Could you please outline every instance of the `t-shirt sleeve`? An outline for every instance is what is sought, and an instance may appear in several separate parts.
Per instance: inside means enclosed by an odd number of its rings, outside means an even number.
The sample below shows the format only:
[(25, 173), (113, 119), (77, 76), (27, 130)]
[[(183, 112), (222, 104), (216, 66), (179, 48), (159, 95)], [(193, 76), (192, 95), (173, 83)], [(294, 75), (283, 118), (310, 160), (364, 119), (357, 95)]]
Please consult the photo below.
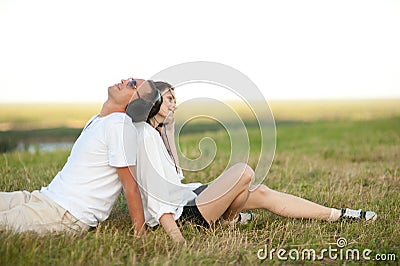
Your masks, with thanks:
[(130, 120), (125, 115), (124, 119), (119, 117), (118, 121), (113, 122), (108, 125), (108, 131), (107, 137), (108, 151), (109, 165), (115, 167), (123, 167), (136, 165), (137, 134), (136, 128)]

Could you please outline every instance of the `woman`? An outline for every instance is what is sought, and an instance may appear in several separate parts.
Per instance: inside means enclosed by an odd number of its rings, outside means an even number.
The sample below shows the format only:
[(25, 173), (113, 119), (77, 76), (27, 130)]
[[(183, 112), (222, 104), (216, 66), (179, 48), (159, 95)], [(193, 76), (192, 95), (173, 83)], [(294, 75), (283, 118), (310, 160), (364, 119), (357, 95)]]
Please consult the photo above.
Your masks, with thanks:
[[(262, 184), (256, 187), (252, 187), (254, 173), (251, 167), (243, 163), (236, 164), (228, 169), (208, 185), (192, 184), (181, 184), (183, 176), (176, 162), (177, 158), (173, 136), (173, 116), (167, 116), (176, 110), (175, 94), (171, 85), (164, 82), (155, 82), (156, 86), (159, 91), (159, 99), (157, 103), (151, 106), (151, 110), (146, 122), (135, 123), (138, 130), (137, 176), (141, 191), (146, 223), (150, 226), (161, 224), (172, 239), (179, 242), (185, 241), (175, 221), (180, 219), (189, 220), (201, 226), (208, 227), (220, 219), (224, 223), (236, 224), (242, 210), (265, 209), (281, 216), (296, 218), (304, 218), (319, 219), (329, 221), (336, 221), (340, 219), (352, 219), (368, 221), (374, 221), (377, 217), (376, 213), (368, 211), (345, 209), (340, 210), (323, 206), (295, 196), (275, 191)], [(136, 108), (131, 108), (133, 113), (137, 112)], [(165, 134), (160, 134), (163, 130)]]

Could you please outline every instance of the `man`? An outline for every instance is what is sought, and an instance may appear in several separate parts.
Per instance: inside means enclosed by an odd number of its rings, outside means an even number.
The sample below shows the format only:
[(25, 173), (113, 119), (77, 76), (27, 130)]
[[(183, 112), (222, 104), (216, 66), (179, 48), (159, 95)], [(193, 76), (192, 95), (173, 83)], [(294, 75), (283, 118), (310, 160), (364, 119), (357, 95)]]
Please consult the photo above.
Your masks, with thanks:
[(103, 105), (100, 113), (92, 118), (86, 125), (72, 148), (69, 158), (61, 171), (57, 174), (49, 185), (31, 193), (26, 191), (0, 192), (0, 230), (12, 230), (16, 232), (34, 231), (40, 234), (52, 232), (79, 232), (86, 231), (108, 218), (114, 204), (123, 187), (133, 227), (138, 232), (144, 232), (144, 214), (139, 189), (135, 179), (136, 167), (136, 137), (137, 133), (130, 117), (125, 114), (126, 107), (130, 101), (136, 99), (141, 91), (151, 90), (154, 82), (137, 79), (126, 79), (108, 88), (108, 98)]

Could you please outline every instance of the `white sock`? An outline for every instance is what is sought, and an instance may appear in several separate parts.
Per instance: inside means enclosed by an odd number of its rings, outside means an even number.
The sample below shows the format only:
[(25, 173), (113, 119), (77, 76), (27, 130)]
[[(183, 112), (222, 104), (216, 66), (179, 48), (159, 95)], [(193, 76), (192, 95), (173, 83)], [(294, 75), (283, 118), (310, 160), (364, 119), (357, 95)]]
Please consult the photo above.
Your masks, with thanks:
[(342, 211), (334, 208), (331, 208), (330, 218), (329, 216), (328, 221), (332, 222), (333, 221), (337, 221), (339, 219), (341, 212)]

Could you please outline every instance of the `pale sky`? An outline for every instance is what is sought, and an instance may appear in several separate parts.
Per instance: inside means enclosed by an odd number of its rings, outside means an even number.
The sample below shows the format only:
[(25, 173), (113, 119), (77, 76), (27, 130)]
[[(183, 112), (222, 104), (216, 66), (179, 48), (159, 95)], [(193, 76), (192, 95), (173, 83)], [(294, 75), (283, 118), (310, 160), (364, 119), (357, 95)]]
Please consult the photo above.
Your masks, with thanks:
[[(148, 78), (160, 71), (174, 65), (192, 61), (209, 61), (225, 64), (241, 72), (253, 81), (267, 99), (366, 98), (400, 98), (400, 1), (350, 1), (211, 1), (143, 1), (121, 0), (104, 1), (98, 0), (0, 0), (0, 103), (29, 102), (102, 102), (106, 99), (108, 86), (128, 77)], [(191, 86), (184, 87), (176, 92), (181, 98), (192, 97), (200, 90)], [(210, 90), (203, 89), (201, 93), (212, 93), (216, 97), (228, 97), (223, 91), (218, 92), (213, 84)], [(200, 84), (206, 89), (208, 84)]]

